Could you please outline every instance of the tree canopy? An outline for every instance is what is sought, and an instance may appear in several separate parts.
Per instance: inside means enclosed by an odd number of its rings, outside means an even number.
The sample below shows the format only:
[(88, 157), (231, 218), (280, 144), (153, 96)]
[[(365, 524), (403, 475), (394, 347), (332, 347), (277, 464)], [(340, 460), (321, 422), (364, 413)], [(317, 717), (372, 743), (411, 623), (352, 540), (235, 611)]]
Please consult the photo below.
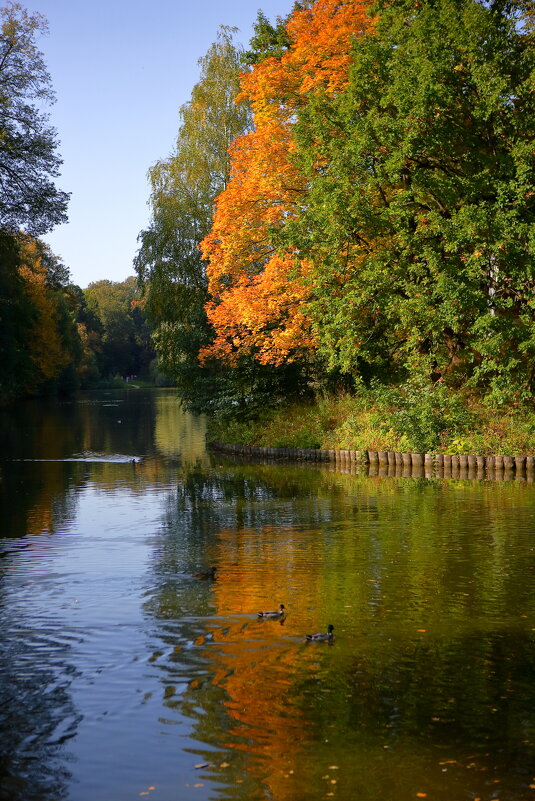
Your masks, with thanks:
[(56, 131), (48, 124), (48, 116), (42, 112), (42, 107), (55, 101), (50, 79), (41, 53), (36, 46), (36, 38), (47, 31), (46, 19), (38, 13), (30, 14), (19, 4), (12, 2), (0, 10), (0, 228), (16, 232), (22, 227), (33, 236), (45, 233), (58, 224), (67, 221), (66, 210), (69, 195), (57, 189), (53, 179), (58, 177), (61, 160), (57, 152)]
[(487, 3), (476, 0), (442, 0), (365, 3), (318, 0), (295, 9), (286, 24), (286, 41), (279, 33), (271, 51), (262, 38), (263, 55), (242, 78), (242, 94), (253, 106), (255, 128), (232, 143), (231, 181), (218, 199), (212, 229), (202, 242), (211, 296), (207, 311), (217, 337), (201, 354), (231, 363), (247, 352), (263, 363), (282, 364), (308, 351), (331, 368), (355, 376), (383, 369), (398, 379), (416, 373), (457, 386), (470, 386), (503, 400), (512, 390), (521, 398), (532, 394), (535, 380), (534, 256), (534, 54), (531, 17), (525, 2)]

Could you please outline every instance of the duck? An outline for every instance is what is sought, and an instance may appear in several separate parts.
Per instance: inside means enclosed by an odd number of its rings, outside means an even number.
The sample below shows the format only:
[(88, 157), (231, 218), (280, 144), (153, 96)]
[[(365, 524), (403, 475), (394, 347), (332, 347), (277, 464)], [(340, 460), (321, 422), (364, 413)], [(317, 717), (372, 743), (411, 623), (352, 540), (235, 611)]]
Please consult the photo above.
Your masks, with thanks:
[(217, 567), (216, 566), (212, 566), (209, 571), (195, 573), (194, 578), (202, 580), (215, 580)]
[(324, 642), (332, 642), (334, 639), (334, 627), (332, 624), (328, 624), (327, 633), (319, 633), (309, 634), (305, 635), (306, 641), (311, 642), (323, 641)]
[(266, 611), (262, 611), (257, 613), (259, 618), (267, 619), (270, 618), (280, 618), (285, 615), (285, 606), (281, 603), (278, 610)]

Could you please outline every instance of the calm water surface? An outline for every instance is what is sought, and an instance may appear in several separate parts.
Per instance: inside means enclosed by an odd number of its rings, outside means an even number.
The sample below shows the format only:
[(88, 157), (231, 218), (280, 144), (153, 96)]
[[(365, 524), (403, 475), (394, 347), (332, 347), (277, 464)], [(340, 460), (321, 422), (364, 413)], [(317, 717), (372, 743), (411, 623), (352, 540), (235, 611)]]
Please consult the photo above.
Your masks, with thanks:
[[(1, 801), (175, 801), (179, 799), (306, 801), (404, 801), (421, 798), (439, 801), (525, 801), (535, 796), (535, 486), (525, 482), (453, 481), (347, 475), (324, 468), (244, 464), (206, 453), (203, 420), (183, 414), (173, 391), (131, 391), (85, 394), (74, 402), (24, 404), (0, 416), (0, 794)], [(255, 613), (283, 602), (289, 611), (284, 621), (259, 621)], [(336, 642), (306, 644), (305, 633), (325, 630), (329, 622), (335, 625)], [(195, 572), (218, 566), (216, 581), (196, 580)]]

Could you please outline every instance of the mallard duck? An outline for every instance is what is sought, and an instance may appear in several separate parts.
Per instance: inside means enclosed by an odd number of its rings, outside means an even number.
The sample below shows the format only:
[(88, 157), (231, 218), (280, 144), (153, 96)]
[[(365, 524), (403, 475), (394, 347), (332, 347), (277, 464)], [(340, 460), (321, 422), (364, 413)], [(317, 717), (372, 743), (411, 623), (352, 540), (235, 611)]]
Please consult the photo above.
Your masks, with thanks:
[(279, 618), (285, 615), (285, 608), (284, 604), (280, 604), (279, 610), (268, 611), (264, 611), (258, 612), (258, 618)]
[(217, 577), (215, 575), (217, 568), (214, 566), (212, 566), (209, 571), (203, 572), (199, 572), (194, 574), (194, 578), (202, 580), (213, 580)]
[(334, 633), (333, 635), (334, 627), (332, 624), (328, 624), (327, 633), (321, 633), (309, 634), (305, 635), (305, 639), (310, 642), (313, 641), (323, 641), (332, 642), (334, 639)]

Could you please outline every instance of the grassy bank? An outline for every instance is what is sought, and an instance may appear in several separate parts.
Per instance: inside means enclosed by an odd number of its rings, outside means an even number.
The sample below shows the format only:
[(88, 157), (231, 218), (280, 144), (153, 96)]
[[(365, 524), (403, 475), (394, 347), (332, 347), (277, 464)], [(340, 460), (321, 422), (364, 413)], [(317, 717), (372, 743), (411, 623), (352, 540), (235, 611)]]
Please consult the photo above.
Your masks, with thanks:
[(276, 447), (403, 451), (516, 455), (535, 455), (535, 407), (529, 405), (494, 408), (471, 397), (451, 393), (445, 388), (407, 385), (402, 388), (373, 387), (353, 395), (323, 396), (310, 403), (293, 404), (266, 410), (254, 419), (213, 418), (209, 424), (209, 438), (232, 443)]

